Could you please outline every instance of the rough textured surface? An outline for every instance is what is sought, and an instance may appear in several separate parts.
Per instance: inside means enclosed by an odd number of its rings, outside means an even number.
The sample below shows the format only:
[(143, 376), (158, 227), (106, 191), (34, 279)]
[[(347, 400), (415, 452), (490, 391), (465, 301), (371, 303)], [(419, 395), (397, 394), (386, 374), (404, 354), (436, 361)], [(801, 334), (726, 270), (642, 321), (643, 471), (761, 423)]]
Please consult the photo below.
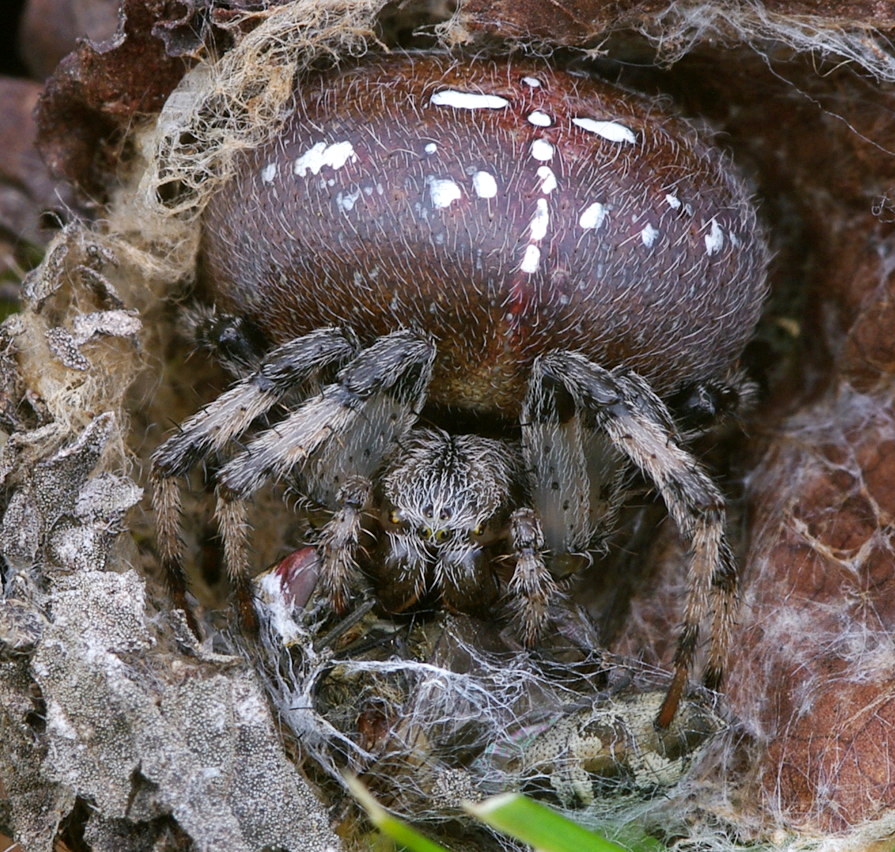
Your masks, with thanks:
[[(119, 574), (84, 570), (54, 596), (54, 619), (32, 661), (32, 669), (46, 701), (47, 774), (50, 779), (90, 800), (105, 819), (126, 819), (139, 823), (169, 813), (201, 849), (258, 849), (266, 846), (317, 851), (339, 848), (312, 794), (284, 755), (263, 694), (250, 674), (233, 659), (235, 671), (195, 660), (147, 654), (158, 639), (147, 629), (143, 582), (135, 573)], [(104, 618), (84, 628), (84, 612), (102, 612)]]
[[(118, 34), (100, 43), (85, 41), (63, 60), (47, 83), (38, 113), (39, 149), (52, 172), (94, 190), (104, 185), (103, 174), (108, 175), (114, 152), (111, 148), (120, 137), (117, 131), (133, 120), (136, 115), (156, 111), (184, 72), (186, 64), (181, 58), (168, 55), (163, 42), (152, 34), (152, 26), (163, 18), (167, 5), (163, 0), (129, 0), (123, 4)], [(102, 165), (97, 163), (97, 148), (105, 155)]]
[[(126, 565), (135, 555), (119, 538), (127, 512), (139, 501), (143, 490), (125, 472), (120, 404), (139, 358), (132, 341), (141, 328), (134, 314), (120, 308), (101, 310), (116, 290), (103, 271), (133, 285), (142, 273), (125, 259), (119, 262), (102, 242), (77, 225), (64, 230), (25, 285), (26, 309), (1, 327), (7, 356), (2, 364), (10, 408), (21, 416), (4, 418), (0, 471), (4, 500), (0, 537), (3, 590), (0, 611), (0, 741), (0, 778), (8, 797), (4, 825), (28, 851), (53, 848), (54, 837), (73, 844), (86, 837), (96, 849), (179, 848), (253, 850), (268, 848), (321, 851), (342, 849), (321, 805), (287, 757), (261, 688), (242, 659), (215, 655), (195, 642), (180, 619), (161, 617), (147, 594), (146, 579)], [(66, 358), (54, 361), (46, 356), (53, 343), (67, 335)]]
[(572, 45), (610, 54), (644, 48), (631, 36), (635, 31), (649, 39), (656, 53), (642, 53), (642, 59), (672, 62), (716, 38), (722, 47), (745, 43), (759, 44), (763, 38), (824, 57), (849, 56), (866, 69), (890, 78), (895, 65), (884, 30), (892, 25), (893, 3), (882, 0), (849, 3), (781, 1), (770, 3), (744, 3), (737, 0), (681, 0), (672, 4), (658, 0), (618, 0), (608, 3), (597, 0), (568, 0), (548, 4), (535, 0), (463, 0), (446, 31), (449, 38), (463, 44), (483, 35), (512, 38), (553, 46)]

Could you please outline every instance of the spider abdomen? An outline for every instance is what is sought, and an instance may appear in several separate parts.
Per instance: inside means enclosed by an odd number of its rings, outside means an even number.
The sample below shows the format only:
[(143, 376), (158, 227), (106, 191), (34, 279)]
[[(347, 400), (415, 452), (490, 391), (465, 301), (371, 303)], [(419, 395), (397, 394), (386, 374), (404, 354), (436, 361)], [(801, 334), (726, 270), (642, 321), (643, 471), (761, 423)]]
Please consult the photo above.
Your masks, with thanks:
[(328, 326), (349, 327), (366, 344), (399, 328), (425, 331), (438, 345), (429, 396), (435, 403), (517, 415), (535, 356), (557, 348), (576, 350), (604, 367), (630, 366), (664, 396), (685, 384), (721, 377), (749, 339), (762, 304), (766, 250), (748, 193), (724, 157), (683, 122), (652, 103), (600, 81), (559, 72), (531, 62), (495, 60), (457, 61), (445, 56), (424, 54), (382, 59), (308, 79), (296, 95), (296, 107), (274, 142), (243, 157), (229, 186), (212, 200), (204, 219), (203, 272), (219, 307), (251, 317), (276, 343)]

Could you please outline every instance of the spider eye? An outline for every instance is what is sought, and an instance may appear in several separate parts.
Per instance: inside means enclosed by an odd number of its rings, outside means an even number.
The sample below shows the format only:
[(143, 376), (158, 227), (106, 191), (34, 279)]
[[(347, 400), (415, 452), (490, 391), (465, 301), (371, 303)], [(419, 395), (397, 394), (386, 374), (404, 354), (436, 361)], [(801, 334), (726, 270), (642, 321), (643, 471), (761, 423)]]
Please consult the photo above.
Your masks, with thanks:
[(472, 529), (471, 534), (478, 537), (484, 534), (485, 529), (483, 524), (479, 524), (474, 528)]
[(448, 536), (448, 530), (440, 529), (435, 533), (435, 537), (436, 541), (440, 542), (445, 540)]
[(404, 520), (400, 512), (396, 510), (392, 510), (389, 514), (389, 522), (395, 525), (399, 525)]
[(440, 510), (439, 516), (440, 520), (445, 521), (449, 520), (452, 516), (453, 512), (449, 507), (445, 507)]
[(431, 528), (425, 527), (419, 529), (419, 535), (424, 539), (428, 539), (432, 536), (432, 532)]

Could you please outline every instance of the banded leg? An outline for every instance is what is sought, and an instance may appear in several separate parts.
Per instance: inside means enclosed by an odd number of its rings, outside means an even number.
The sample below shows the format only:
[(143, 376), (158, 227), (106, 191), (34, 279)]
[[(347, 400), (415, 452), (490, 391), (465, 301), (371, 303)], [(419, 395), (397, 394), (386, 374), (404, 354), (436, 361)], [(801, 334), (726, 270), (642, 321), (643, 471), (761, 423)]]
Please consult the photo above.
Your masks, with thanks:
[(558, 587), (543, 558), (544, 538), (537, 514), (529, 508), (515, 510), (510, 520), (511, 540), (515, 557), (515, 567), (509, 585), (514, 616), (520, 625), (523, 643), (529, 647), (535, 644), (546, 623), (549, 605), (558, 595)]
[(576, 406), (570, 392), (560, 384), (535, 371), (532, 376), (522, 410), (522, 446), (526, 477), (532, 508), (517, 511), (511, 520), (511, 539), (516, 559), (516, 570), (510, 583), (516, 598), (517, 617), (526, 644), (533, 644), (546, 623), (549, 604), (557, 589), (555, 579), (570, 575), (589, 563), (591, 552), (601, 547), (613, 527), (626, 466), (622, 455), (603, 432), (595, 428), (587, 412)]
[(362, 531), (363, 512), (369, 503), (372, 493), (372, 484), (368, 478), (361, 476), (351, 476), (341, 488), (337, 497), (337, 509), (322, 530), (318, 543), (318, 551), (323, 568), (320, 578), (323, 593), (328, 597), (335, 612), (342, 614), (347, 608), (351, 587), (351, 579), (358, 573), (357, 552)]
[[(180, 497), (176, 478), (187, 474), (197, 463), (225, 449), (231, 440), (240, 438), (255, 421), (290, 393), (325, 369), (343, 362), (354, 352), (354, 347), (338, 329), (322, 329), (277, 347), (262, 362), (259, 370), (241, 381), (185, 421), (178, 432), (161, 445), (152, 456), (151, 484), (156, 515), (158, 545), (168, 584), (175, 604), (186, 609), (192, 628), (196, 626), (185, 600), (186, 585), (182, 562), (182, 542), (180, 526)], [(241, 522), (233, 521), (231, 526), (237, 527)]]
[(670, 724), (680, 701), (695, 654), (700, 625), (708, 613), (710, 598), (715, 605), (712, 645), (705, 679), (718, 686), (732, 630), (736, 569), (725, 535), (725, 508), (723, 496), (692, 455), (679, 446), (671, 414), (644, 379), (631, 372), (604, 370), (576, 353), (558, 351), (539, 358), (532, 369), (543, 381), (560, 383), (570, 394), (576, 407), (587, 410), (597, 426), (625, 456), (653, 482), (663, 498), (669, 513), (690, 546), (687, 604), (675, 654), (673, 679), (657, 718), (657, 725), (664, 728)]
[(522, 412), (522, 447), (532, 504), (536, 511), (554, 576), (564, 576), (578, 569), (587, 558), (585, 554), (601, 544), (613, 527), (626, 466), (623, 456), (606, 435), (575, 401), (570, 391), (535, 368), (532, 375)]
[[(333, 480), (333, 471), (342, 471), (340, 478), (359, 476), (369, 479), (395, 441), (411, 428), (425, 399), (435, 353), (434, 344), (412, 332), (401, 331), (385, 336), (361, 352), (338, 373), (337, 380), (282, 421), (264, 432), (223, 467), (218, 476), (219, 512), (223, 518), (229, 506), (243, 502), (272, 478), (278, 478), (297, 470), (303, 477), (312, 497), (332, 505), (336, 497), (314, 490), (324, 481)], [(342, 554), (333, 549), (321, 562), (321, 586), (336, 596), (344, 594)], [(227, 545), (229, 537), (238, 538), (238, 529), (222, 526), (228, 573), (234, 577), (248, 576), (248, 557), (242, 548)]]

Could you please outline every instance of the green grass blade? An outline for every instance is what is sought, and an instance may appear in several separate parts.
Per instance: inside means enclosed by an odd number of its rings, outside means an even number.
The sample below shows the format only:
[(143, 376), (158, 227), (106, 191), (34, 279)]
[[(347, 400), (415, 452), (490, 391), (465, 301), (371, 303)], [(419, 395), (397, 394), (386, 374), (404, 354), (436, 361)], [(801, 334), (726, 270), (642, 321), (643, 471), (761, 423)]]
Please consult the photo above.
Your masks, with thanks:
[(356, 778), (352, 776), (346, 776), (346, 781), (352, 793), (358, 802), (362, 805), (373, 824), (384, 834), (413, 852), (451, 852), (442, 846), (430, 840), (391, 814), (377, 802), (364, 785)]
[(624, 848), (585, 829), (547, 807), (518, 794), (508, 793), (491, 798), (480, 803), (466, 805), (467, 811), (483, 822), (544, 852), (628, 852)]

